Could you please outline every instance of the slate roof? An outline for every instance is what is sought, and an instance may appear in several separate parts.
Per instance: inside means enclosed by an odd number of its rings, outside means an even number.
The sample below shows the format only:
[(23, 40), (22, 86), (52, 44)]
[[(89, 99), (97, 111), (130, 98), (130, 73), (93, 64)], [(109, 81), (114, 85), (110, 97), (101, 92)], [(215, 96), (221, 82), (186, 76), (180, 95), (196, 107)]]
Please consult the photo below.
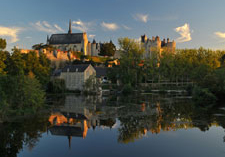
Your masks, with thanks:
[(65, 66), (62, 70), (62, 72), (67, 72), (67, 69), (69, 69), (69, 72), (83, 72), (87, 69), (90, 64), (80, 64), (76, 65), (69, 65)]
[(96, 71), (96, 77), (98, 78), (103, 77), (107, 75), (107, 68), (101, 67), (94, 67)]
[(71, 33), (66, 34), (52, 34), (49, 40), (49, 44), (55, 45), (58, 44), (78, 44), (82, 42), (83, 40), (83, 33)]
[(52, 75), (53, 76), (60, 76), (60, 75), (62, 71), (62, 69), (58, 69), (54, 71)]

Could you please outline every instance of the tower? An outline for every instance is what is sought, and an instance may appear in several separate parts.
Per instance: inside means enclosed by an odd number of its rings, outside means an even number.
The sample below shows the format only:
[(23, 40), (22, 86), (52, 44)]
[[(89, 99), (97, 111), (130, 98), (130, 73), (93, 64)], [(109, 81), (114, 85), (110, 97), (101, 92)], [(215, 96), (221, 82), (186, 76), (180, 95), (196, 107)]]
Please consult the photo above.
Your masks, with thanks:
[(47, 34), (47, 40), (46, 44), (49, 44), (49, 36)]
[(69, 22), (69, 27), (68, 34), (72, 34), (71, 22), (71, 18)]

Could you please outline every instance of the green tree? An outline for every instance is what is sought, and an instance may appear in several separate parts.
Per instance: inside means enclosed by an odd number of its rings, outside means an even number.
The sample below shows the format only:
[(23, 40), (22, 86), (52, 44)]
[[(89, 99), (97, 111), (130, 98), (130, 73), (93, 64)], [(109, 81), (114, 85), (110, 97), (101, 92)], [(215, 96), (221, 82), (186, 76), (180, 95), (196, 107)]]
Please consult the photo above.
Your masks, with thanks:
[(25, 62), (23, 58), (23, 56), (19, 49), (18, 49), (14, 47), (14, 49), (12, 49), (13, 53), (12, 51), (12, 55), (11, 55), (7, 64), (7, 69), (6, 67), (8, 74), (13, 75), (23, 75), (24, 73), (25, 66)]
[(4, 50), (5, 49), (7, 44), (5, 39), (0, 38), (0, 50)]
[(116, 46), (110, 41), (109, 43), (105, 43), (101, 45), (101, 47), (99, 55), (102, 56), (114, 56), (114, 55), (116, 51)]
[(141, 67), (140, 64), (142, 60), (144, 51), (144, 50), (141, 44), (137, 42), (134, 40), (127, 38), (121, 38), (120, 40), (119, 38), (119, 43), (120, 47), (121, 55), (119, 70), (120, 71), (119, 74), (118, 78), (124, 83), (122, 84), (131, 84), (132, 86), (136, 86), (137, 84), (138, 83), (142, 81), (143, 71), (142, 65)]
[(6, 70), (5, 72), (6, 68), (6, 61), (9, 55), (10, 54), (6, 51), (0, 50), (0, 76), (2, 74), (6, 74)]

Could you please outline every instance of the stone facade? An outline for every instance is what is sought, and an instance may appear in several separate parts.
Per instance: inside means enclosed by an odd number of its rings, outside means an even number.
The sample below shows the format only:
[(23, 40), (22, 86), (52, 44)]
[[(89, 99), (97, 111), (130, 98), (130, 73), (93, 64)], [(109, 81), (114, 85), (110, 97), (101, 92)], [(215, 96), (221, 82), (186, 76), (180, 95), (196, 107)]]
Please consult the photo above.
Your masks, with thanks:
[(143, 45), (145, 49), (145, 57), (146, 57), (150, 56), (151, 58), (152, 52), (157, 51), (161, 53), (163, 49), (167, 49), (170, 52), (175, 52), (176, 46), (176, 42), (174, 41), (170, 42), (170, 40), (168, 37), (167, 41), (164, 39), (161, 41), (159, 36), (153, 37), (152, 38), (152, 39), (147, 38), (147, 37), (148, 36), (145, 35), (141, 36), (141, 42)]
[(83, 90), (83, 89), (85, 82), (90, 76), (95, 75), (96, 75), (96, 71), (92, 65), (87, 65), (83, 64), (85, 65), (75, 65), (67, 66), (63, 68), (61, 73), (59, 77), (61, 79), (65, 80), (65, 84), (67, 89), (70, 90)]

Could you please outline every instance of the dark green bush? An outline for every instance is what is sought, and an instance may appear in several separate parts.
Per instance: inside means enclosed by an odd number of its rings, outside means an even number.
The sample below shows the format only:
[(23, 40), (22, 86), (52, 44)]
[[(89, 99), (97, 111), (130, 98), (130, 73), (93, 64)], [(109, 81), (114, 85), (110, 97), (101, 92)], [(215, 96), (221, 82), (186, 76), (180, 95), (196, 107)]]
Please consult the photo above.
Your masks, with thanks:
[(48, 90), (47, 91), (51, 93), (64, 93), (66, 90), (65, 81), (62, 79), (54, 79), (50, 81), (48, 85)]
[(203, 88), (196, 86), (195, 88), (194, 86), (193, 93), (193, 99), (195, 103), (199, 105), (206, 106), (215, 104), (215, 103), (217, 100), (216, 96), (212, 93), (208, 90), (210, 89), (204, 88)]
[(127, 94), (128, 94), (132, 93), (133, 89), (131, 85), (132, 84), (125, 84), (122, 90), (122, 93), (126, 95)]

